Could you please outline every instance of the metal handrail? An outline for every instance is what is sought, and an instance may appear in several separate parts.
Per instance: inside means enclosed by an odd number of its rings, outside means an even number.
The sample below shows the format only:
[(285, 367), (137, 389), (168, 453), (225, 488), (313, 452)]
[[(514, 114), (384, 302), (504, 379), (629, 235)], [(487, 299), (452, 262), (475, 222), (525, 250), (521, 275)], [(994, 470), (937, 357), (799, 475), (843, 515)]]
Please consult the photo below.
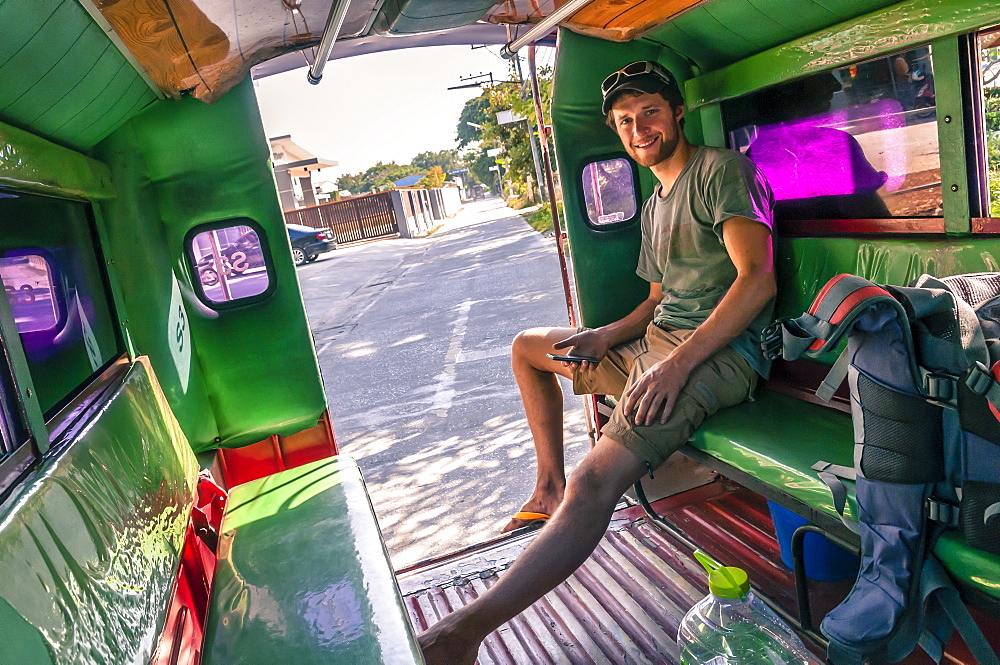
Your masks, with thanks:
[(331, 8), (317, 50), (314, 61), (307, 74), (307, 80), (314, 85), (318, 84), (322, 77), (323, 70), (341, 30), (351, 0), (332, 0)]
[(520, 48), (537, 40), (548, 34), (554, 26), (588, 4), (592, 0), (571, 0), (543, 19), (522, 36), (511, 41), (502, 48), (500, 54), (504, 58), (511, 58)]

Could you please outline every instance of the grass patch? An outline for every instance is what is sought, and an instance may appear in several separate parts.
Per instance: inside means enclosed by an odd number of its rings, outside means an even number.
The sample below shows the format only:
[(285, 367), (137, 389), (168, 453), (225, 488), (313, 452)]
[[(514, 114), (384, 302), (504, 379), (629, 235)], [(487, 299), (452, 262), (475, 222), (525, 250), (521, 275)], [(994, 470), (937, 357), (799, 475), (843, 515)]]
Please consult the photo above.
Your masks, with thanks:
[(550, 206), (548, 202), (545, 202), (535, 211), (524, 216), (524, 218), (531, 227), (540, 233), (544, 233), (553, 229)]

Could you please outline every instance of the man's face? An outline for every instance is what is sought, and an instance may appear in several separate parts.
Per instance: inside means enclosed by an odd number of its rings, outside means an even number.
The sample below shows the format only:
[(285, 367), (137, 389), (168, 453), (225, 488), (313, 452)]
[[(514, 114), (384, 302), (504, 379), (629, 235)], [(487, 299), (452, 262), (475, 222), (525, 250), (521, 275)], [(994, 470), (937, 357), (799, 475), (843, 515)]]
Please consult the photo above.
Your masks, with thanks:
[(611, 111), (616, 130), (628, 154), (641, 166), (652, 167), (670, 158), (676, 149), (681, 134), (680, 121), (683, 117), (683, 107), (674, 108), (659, 94), (641, 93), (637, 95), (623, 94), (613, 105)]

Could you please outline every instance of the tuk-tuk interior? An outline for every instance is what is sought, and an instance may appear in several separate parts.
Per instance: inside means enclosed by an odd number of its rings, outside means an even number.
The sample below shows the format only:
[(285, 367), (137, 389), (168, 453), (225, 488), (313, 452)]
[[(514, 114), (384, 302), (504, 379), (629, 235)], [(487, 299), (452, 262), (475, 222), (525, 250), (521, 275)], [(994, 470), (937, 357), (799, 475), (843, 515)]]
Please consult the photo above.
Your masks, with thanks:
[[(554, 1), (333, 0), (233, 3), (194, 0), (0, 3), (0, 200), (0, 271), (9, 297), (0, 314), (5, 365), (0, 372), (0, 569), (1, 662), (268, 662), (280, 657), (312, 662), (421, 662), (412, 633), (488, 585), (530, 533), (400, 573), (400, 597), (357, 466), (337, 451), (250, 77), (303, 66), (339, 7), (345, 9), (332, 54), (341, 58), (377, 50), (448, 43), (507, 43), (559, 8)], [(783, 0), (592, 1), (561, 20), (551, 116), (564, 200), (559, 219), (568, 238), (581, 325), (598, 326), (627, 314), (649, 289), (633, 272), (639, 243), (638, 209), (653, 190), (653, 176), (631, 163), (601, 115), (598, 91), (603, 76), (637, 59), (657, 60), (684, 82), (687, 136), (694, 142), (743, 150), (767, 171), (777, 195), (778, 316), (800, 314), (832, 275), (851, 272), (878, 283), (905, 284), (923, 272), (939, 275), (998, 270), (990, 171), (995, 169), (995, 120), (983, 113), (1000, 15), (990, 4), (964, 1), (810, 0), (790, 8)], [(796, 613), (793, 573), (781, 568), (763, 498), (789, 507), (850, 544), (831, 498), (811, 467), (818, 459), (853, 464), (852, 426), (843, 401), (820, 406), (810, 394), (825, 372), (822, 362), (779, 364), (758, 400), (720, 413), (700, 429), (683, 453), (725, 479), (653, 503), (668, 521), (717, 556), (751, 564), (765, 593), (791, 618)], [(703, 593), (685, 542), (655, 529), (656, 519), (631, 506), (617, 515), (598, 570), (586, 567), (532, 615), (487, 645), (492, 662), (675, 662), (670, 634), (685, 603)], [(949, 532), (935, 550), (993, 641), (1000, 609), (1000, 557), (971, 548)], [(238, 235), (256, 233), (264, 253), (253, 292), (211, 295), (197, 264), (220, 234)], [(806, 632), (850, 587), (812, 584)], [(952, 662), (973, 662), (960, 643), (950, 645)]]

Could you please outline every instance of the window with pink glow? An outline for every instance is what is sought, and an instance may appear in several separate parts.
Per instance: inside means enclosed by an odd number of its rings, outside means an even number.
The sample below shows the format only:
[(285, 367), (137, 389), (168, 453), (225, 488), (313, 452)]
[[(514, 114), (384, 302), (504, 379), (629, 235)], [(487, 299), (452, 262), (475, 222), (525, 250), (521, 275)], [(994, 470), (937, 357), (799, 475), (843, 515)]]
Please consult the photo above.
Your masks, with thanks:
[(597, 227), (606, 227), (619, 224), (630, 220), (636, 215), (637, 205), (632, 164), (622, 157), (589, 163), (584, 167), (582, 175), (582, 185), (584, 193), (584, 201), (590, 225)]
[(778, 219), (860, 219), (940, 217), (942, 213), (940, 170), (931, 49), (925, 46), (781, 84), (724, 104), (723, 115), (731, 147), (747, 154), (765, 173), (775, 194)]

